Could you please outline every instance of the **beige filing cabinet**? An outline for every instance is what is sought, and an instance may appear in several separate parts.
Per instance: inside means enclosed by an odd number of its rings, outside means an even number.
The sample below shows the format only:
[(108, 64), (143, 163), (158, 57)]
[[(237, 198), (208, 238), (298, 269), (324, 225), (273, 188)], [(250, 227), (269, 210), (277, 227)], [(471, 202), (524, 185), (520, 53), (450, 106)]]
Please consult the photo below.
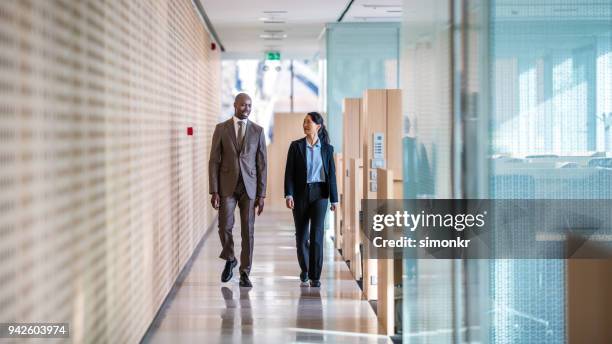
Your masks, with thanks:
[[(377, 300), (378, 296), (377, 287), (377, 276), (378, 278), (377, 269), (377, 259), (370, 258), (369, 247), (366, 241), (366, 237), (361, 228), (359, 229), (363, 255), (363, 270), (362, 274), (363, 278), (363, 293), (368, 300)], [(373, 170), (367, 168), (364, 162), (363, 172), (362, 187), (369, 181), (365, 171), (368, 173)], [(364, 161), (370, 161), (370, 156), (368, 153), (368, 145), (367, 143), (363, 145), (364, 151)], [(363, 199), (376, 199), (377, 196), (375, 192), (374, 195), (366, 196), (366, 194), (372, 192), (364, 192)], [(363, 190), (367, 190), (364, 187)]]
[[(371, 199), (381, 198), (378, 192), (378, 178), (377, 173), (379, 169), (388, 169), (392, 171), (390, 179), (385, 181), (391, 189), (383, 194), (398, 194), (400, 199), (403, 193), (402, 186), (402, 137), (403, 119), (401, 109), (401, 91), (397, 89), (365, 90), (363, 97), (362, 108), (364, 128), (363, 133), (363, 192), (364, 198)], [(365, 250), (364, 254), (363, 289), (368, 300), (378, 299), (378, 264), (377, 260), (369, 258), (368, 245), (363, 244)], [(393, 270), (391, 266), (390, 273), (391, 279), (393, 279)], [(393, 178), (393, 174), (401, 178)]]
[[(360, 134), (362, 129), (361, 98), (345, 98), (343, 104), (343, 156), (342, 177), (343, 181), (342, 194), (343, 194), (341, 207), (343, 212), (342, 231), (343, 238), (342, 247), (342, 255), (345, 260), (350, 260), (351, 270), (356, 263), (354, 260), (355, 254), (355, 242), (348, 237), (354, 238), (354, 228), (352, 224), (351, 218), (354, 214), (355, 209), (359, 210), (359, 206), (356, 208), (350, 206), (352, 193), (350, 170), (351, 159), (361, 159), (361, 144), (362, 135)], [(357, 185), (361, 184), (360, 178)]]
[[(363, 122), (363, 145), (369, 146), (368, 150), (363, 149), (361, 156), (364, 160), (364, 178), (363, 182), (364, 190), (364, 198), (372, 199), (377, 197), (376, 188), (372, 186), (376, 184), (376, 175), (371, 173), (374, 169), (372, 164), (372, 160), (376, 160), (381, 156), (373, 156), (375, 150), (382, 153), (382, 168), (386, 168), (392, 170), (395, 176), (393, 183), (394, 192), (399, 199), (403, 193), (400, 190), (402, 186), (401, 180), (403, 163), (402, 162), (402, 137), (403, 119), (401, 107), (401, 90), (396, 89), (381, 90), (365, 90), (362, 104)], [(374, 135), (378, 133), (383, 135), (383, 143), (382, 147), (375, 145)]]
[(393, 196), (388, 198), (394, 198), (399, 199), (403, 198), (403, 145), (402, 141), (403, 135), (403, 123), (404, 121), (402, 111), (401, 90), (397, 89), (387, 89), (387, 136), (385, 141), (386, 145), (387, 161), (386, 168), (393, 171)]
[(363, 149), (362, 154), (364, 168), (363, 191), (364, 198), (368, 199), (372, 199), (376, 198), (376, 190), (371, 187), (376, 183), (376, 178), (369, 173), (372, 171), (372, 163), (373, 155), (370, 150), (380, 148), (384, 151), (382, 158), (386, 161), (386, 147), (375, 147), (374, 142), (373, 135), (377, 133), (383, 134), (385, 143), (387, 138), (386, 132), (387, 128), (387, 90), (383, 89), (378, 89), (374, 90), (366, 90), (363, 95), (362, 110), (364, 118), (363, 142), (362, 145)]
[[(395, 279), (394, 267), (395, 263), (393, 259), (377, 259), (378, 277), (378, 292), (377, 313), (383, 333), (387, 335), (393, 335), (395, 331), (395, 285), (397, 282)], [(394, 199), (394, 174), (392, 170), (384, 169), (378, 169), (377, 178), (378, 183), (377, 196), (378, 199)]]
[[(367, 90), (363, 93), (362, 109), (364, 128), (362, 132), (363, 138), (362, 152), (363, 164), (363, 172), (362, 187), (364, 199), (372, 199), (376, 198), (376, 188), (372, 186), (376, 184), (376, 178), (373, 172), (372, 163), (373, 155), (370, 151), (374, 145), (374, 140), (373, 135), (380, 133), (384, 135), (386, 131), (387, 90), (383, 89), (373, 89)], [(377, 261), (369, 258), (368, 248), (368, 244), (363, 244), (363, 290), (365, 297), (369, 300), (376, 300), (378, 296), (377, 293)], [(364, 238), (363, 232), (359, 237)]]
[(284, 175), (287, 156), (290, 143), (294, 140), (299, 139), (305, 136), (303, 130), (303, 120), (306, 114), (300, 113), (276, 113), (274, 116), (273, 137), (271, 142), (267, 148), (268, 165), (267, 176), (267, 189), (266, 206), (270, 209), (281, 209), (285, 208), (284, 191)]
[(350, 187), (350, 193), (348, 205), (349, 209), (350, 228), (355, 229), (348, 232), (347, 239), (349, 246), (345, 259), (350, 261), (349, 267), (355, 279), (360, 279), (362, 275), (361, 262), (361, 255), (359, 251), (359, 246), (361, 242), (361, 232), (359, 229), (359, 211), (361, 207), (361, 202), (362, 194), (361, 190), (362, 170), (362, 164), (361, 159), (356, 159), (350, 158), (349, 173), (350, 179), (349, 183)]
[[(343, 243), (342, 230), (341, 226), (344, 221), (343, 218), (343, 213), (342, 211), (343, 205), (339, 203), (335, 211), (331, 213), (333, 217), (334, 221), (334, 247), (337, 249), (341, 249)], [(342, 178), (343, 174), (342, 168), (343, 166), (343, 153), (335, 153), (334, 158), (336, 169), (336, 176), (338, 195), (340, 201), (343, 197), (343, 187), (344, 179)]]

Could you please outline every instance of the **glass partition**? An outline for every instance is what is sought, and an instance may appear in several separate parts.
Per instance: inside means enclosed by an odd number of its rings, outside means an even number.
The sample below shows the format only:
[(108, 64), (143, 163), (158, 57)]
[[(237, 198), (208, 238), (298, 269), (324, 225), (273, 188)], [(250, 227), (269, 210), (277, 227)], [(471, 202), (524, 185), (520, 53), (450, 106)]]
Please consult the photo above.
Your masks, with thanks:
[(326, 26), (326, 35), (327, 101), (328, 129), (330, 133), (331, 142), (337, 152), (341, 152), (343, 139), (342, 122), (342, 106), (344, 98), (361, 98), (365, 89), (373, 89), (398, 88), (399, 23), (333, 23)]
[[(456, 0), (452, 1), (405, 1), (401, 45), (401, 84), (405, 94), (404, 111), (411, 125), (410, 133), (404, 140), (405, 198), (581, 199), (612, 197), (612, 160), (610, 156), (612, 113), (612, 1), (592, 2), (578, 1)], [(405, 261), (403, 338), (406, 343), (434, 343), (469, 342), (494, 343), (562, 343), (567, 341), (566, 261), (562, 260), (518, 260)]]
[[(570, 199), (609, 198), (611, 194), (610, 183), (612, 175), (608, 169), (601, 169), (596, 165), (607, 162), (605, 121), (610, 111), (610, 92), (605, 93), (612, 83), (611, 41), (612, 19), (610, 14), (611, 2), (564, 1), (560, 2), (547, 1), (535, 3), (516, 0), (491, 1), (489, 10), (488, 54), (490, 58), (489, 81), (490, 88), (488, 128), (489, 155), (489, 198)], [(562, 343), (567, 340), (565, 260), (494, 260), (489, 263), (489, 295), (488, 305), (489, 341), (496, 343)]]

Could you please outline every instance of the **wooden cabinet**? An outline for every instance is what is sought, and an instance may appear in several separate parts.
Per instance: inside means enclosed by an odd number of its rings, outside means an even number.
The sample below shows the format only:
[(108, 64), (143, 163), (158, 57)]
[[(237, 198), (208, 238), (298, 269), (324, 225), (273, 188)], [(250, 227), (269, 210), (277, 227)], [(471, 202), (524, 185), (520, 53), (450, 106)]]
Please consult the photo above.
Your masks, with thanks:
[[(362, 164), (361, 159), (355, 159), (350, 159), (349, 172), (349, 185), (350, 189), (349, 204), (349, 224), (351, 229), (359, 229), (359, 213), (361, 206), (362, 190), (361, 192), (362, 168)], [(345, 259), (349, 261), (349, 266), (351, 271), (356, 279), (360, 279), (362, 274), (361, 257), (359, 246), (361, 242), (361, 234), (360, 230), (352, 230), (347, 233), (347, 241), (348, 247), (346, 252)]]
[[(364, 198), (368, 199), (372, 199), (376, 198), (376, 190), (375, 186), (376, 182), (375, 172), (372, 166), (372, 162), (375, 158), (372, 153), (372, 149), (377, 149), (374, 145), (373, 135), (377, 133), (383, 134), (383, 140), (387, 142), (387, 90), (383, 89), (378, 89), (374, 90), (366, 90), (363, 97), (362, 110), (364, 118), (363, 143), (363, 150), (362, 155), (364, 167), (363, 192)], [(387, 163), (387, 151), (386, 147), (382, 147), (384, 152), (383, 158)]]
[[(360, 134), (362, 127), (361, 98), (345, 98), (343, 105), (344, 109), (343, 128), (343, 157), (342, 176), (343, 182), (341, 211), (343, 212), (342, 231), (342, 252), (344, 259), (350, 261), (351, 270), (355, 275), (355, 258), (358, 253), (358, 243), (356, 247), (354, 240), (355, 236), (353, 233), (355, 226), (353, 217), (356, 211), (360, 209), (359, 202), (355, 208), (353, 187), (351, 183), (351, 175), (355, 172), (351, 172), (351, 159), (361, 159), (361, 153), (362, 137)], [(359, 161), (352, 171), (356, 171), (360, 168), (361, 160)], [(362, 178), (356, 179), (353, 178), (356, 185), (360, 185)]]
[[(343, 214), (343, 205), (339, 202), (338, 206), (334, 212), (331, 212), (331, 216), (333, 217), (334, 227), (334, 246), (337, 250), (342, 248), (343, 242), (342, 229), (342, 225), (344, 221)], [(343, 170), (344, 159), (342, 153), (334, 153), (334, 160), (336, 168), (336, 175), (338, 194), (339, 200), (342, 200), (344, 198), (343, 191), (344, 181), (342, 168)]]
[[(377, 314), (383, 333), (392, 336), (395, 332), (395, 285), (398, 284), (396, 269), (397, 263), (394, 259), (377, 259), (378, 277)], [(394, 171), (387, 169), (379, 169), (377, 176), (378, 185), (377, 196), (378, 199), (394, 199)], [(398, 259), (400, 263), (399, 265), (401, 268), (401, 259)], [(401, 278), (401, 272), (399, 277)]]
[[(363, 138), (363, 178), (362, 183), (364, 199), (391, 198), (396, 193), (400, 198), (403, 193), (402, 186), (402, 140), (403, 118), (401, 108), (401, 91), (397, 89), (386, 90), (381, 88), (374, 90), (365, 90), (363, 97), (362, 108), (364, 128), (362, 132)], [(364, 262), (363, 283), (364, 293), (369, 300), (378, 299), (378, 280), (379, 276), (378, 272), (379, 262), (375, 259), (370, 258), (370, 254), (366, 248), (363, 258)], [(378, 172), (387, 169), (394, 172), (384, 176), (385, 185), (378, 185)], [(390, 264), (389, 276), (393, 280), (392, 260)], [(380, 195), (378, 191), (381, 187), (385, 189)], [(369, 247), (364, 243), (363, 247)]]
[(290, 143), (294, 140), (299, 139), (305, 136), (302, 125), (305, 114), (301, 113), (276, 113), (274, 116), (274, 124), (272, 130), (272, 139), (267, 148), (268, 165), (267, 174), (267, 188), (266, 207), (273, 209), (285, 209), (284, 190), (284, 175), (287, 156)]
[[(363, 278), (363, 291), (367, 299), (374, 300), (382, 296), (384, 304), (381, 308), (385, 314), (383, 317), (386, 330), (393, 331), (394, 280), (397, 274), (394, 268), (397, 262), (370, 258), (359, 223), (359, 215), (361, 208), (361, 199), (392, 198), (402, 198), (403, 193), (402, 182), (403, 165), (402, 156), (403, 117), (401, 107), (401, 91), (397, 89), (373, 89), (364, 91), (362, 99), (346, 98), (344, 102), (343, 180), (343, 201), (342, 253), (345, 260), (349, 261), (349, 265), (356, 279)], [(377, 289), (382, 282), (384, 284), (382, 290)], [(378, 172), (385, 174), (379, 177)], [(360, 246), (364, 248), (363, 252), (360, 251)], [(379, 140), (374, 140), (376, 134)]]
[(402, 142), (403, 134), (403, 122), (404, 122), (402, 110), (401, 90), (397, 89), (389, 89), (387, 92), (387, 127), (386, 143), (387, 161), (386, 168), (393, 172), (392, 189), (393, 187), (393, 196), (388, 198), (395, 198), (399, 199), (403, 198), (403, 146)]

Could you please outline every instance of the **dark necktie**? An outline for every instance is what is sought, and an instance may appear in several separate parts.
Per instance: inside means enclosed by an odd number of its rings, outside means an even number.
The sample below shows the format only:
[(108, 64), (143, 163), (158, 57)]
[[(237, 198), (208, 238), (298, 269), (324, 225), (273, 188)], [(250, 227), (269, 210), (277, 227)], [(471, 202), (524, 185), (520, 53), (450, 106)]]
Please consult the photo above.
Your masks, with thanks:
[(238, 121), (239, 128), (238, 133), (238, 146), (240, 152), (242, 149), (243, 142), (244, 136), (244, 122), (242, 121)]

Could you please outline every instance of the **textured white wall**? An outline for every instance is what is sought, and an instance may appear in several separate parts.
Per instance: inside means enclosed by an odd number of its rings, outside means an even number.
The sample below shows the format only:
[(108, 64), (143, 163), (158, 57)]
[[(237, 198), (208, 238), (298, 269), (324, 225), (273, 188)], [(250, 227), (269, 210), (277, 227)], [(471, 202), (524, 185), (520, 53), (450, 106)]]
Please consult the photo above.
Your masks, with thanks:
[[(0, 322), (70, 322), (72, 343), (132, 343), (140, 340), (181, 269), (212, 220), (207, 187), (207, 163), (210, 140), (220, 106), (219, 94), (220, 60), (218, 50), (211, 51), (209, 36), (190, 0), (82, 0), (2, 0), (0, 7)], [(187, 126), (194, 126), (195, 136), (186, 136)]]

